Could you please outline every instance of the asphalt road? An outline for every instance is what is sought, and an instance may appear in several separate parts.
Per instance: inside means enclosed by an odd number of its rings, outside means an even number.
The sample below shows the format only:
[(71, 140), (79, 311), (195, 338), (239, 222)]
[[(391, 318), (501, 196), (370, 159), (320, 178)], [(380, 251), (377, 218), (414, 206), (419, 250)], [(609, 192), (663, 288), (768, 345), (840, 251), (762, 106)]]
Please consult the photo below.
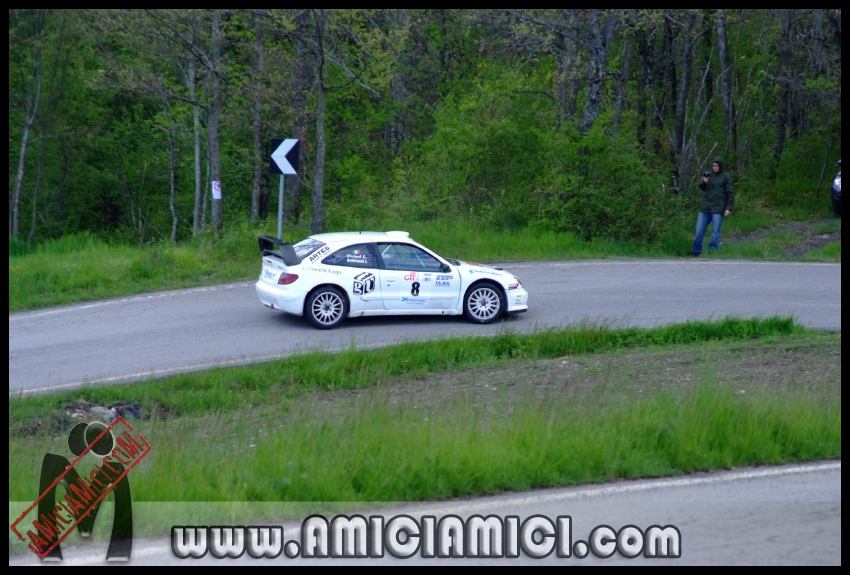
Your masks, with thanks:
[[(573, 549), (583, 550), (579, 542), (589, 543), (595, 527), (606, 525), (616, 532), (630, 525), (645, 533), (654, 525), (678, 529), (679, 558), (648, 558), (641, 554), (628, 559), (617, 550), (608, 558), (599, 558), (591, 551), (584, 557), (559, 558), (555, 552), (539, 560), (522, 553), (516, 558), (421, 558), (421, 549), (408, 559), (396, 559), (386, 552), (382, 559), (287, 558), (283, 552), (275, 559), (253, 559), (246, 553), (237, 559), (216, 559), (209, 552), (200, 559), (179, 559), (173, 554), (169, 537), (134, 541), (130, 565), (208, 566), (212, 564), (277, 565), (377, 564), (412, 565), (572, 565), (591, 564), (614, 565), (841, 565), (841, 465), (840, 461), (803, 465), (750, 468), (654, 480), (621, 481), (602, 485), (535, 491), (457, 501), (397, 506), (361, 512), (368, 517), (383, 514), (389, 526), (390, 518), (403, 513), (422, 523), (422, 516), (432, 515), (438, 521), (452, 513), (465, 522), (472, 516), (517, 516), (520, 524), (536, 514), (555, 521), (557, 516), (571, 517), (570, 539)], [(105, 565), (106, 540), (82, 540), (77, 537), (77, 543), (63, 543), (64, 565)], [(301, 521), (283, 523), (283, 541), (299, 541)], [(10, 557), (10, 565), (40, 564), (40, 560), (31, 553)], [(231, 525), (239, 519), (230, 515), (223, 523)], [(162, 513), (169, 513), (164, 504), (159, 504)], [(468, 545), (464, 554), (471, 555)]]
[[(497, 333), (502, 325), (480, 326), (468, 323), (463, 317), (394, 317), (352, 319), (333, 331), (314, 330), (305, 320), (263, 307), (258, 300), (252, 282), (232, 284), (143, 295), (13, 314), (9, 317), (9, 393), (25, 393), (77, 387), (84, 384), (130, 382), (154, 376), (271, 359), (309, 350), (378, 347), (406, 340)], [(791, 315), (810, 328), (841, 331), (841, 264), (689, 260), (617, 260), (550, 262), (513, 262), (498, 264), (519, 276), (530, 295), (529, 312), (511, 319), (507, 325), (519, 331), (552, 326), (565, 326), (587, 321), (622, 326), (653, 326), (695, 319)]]

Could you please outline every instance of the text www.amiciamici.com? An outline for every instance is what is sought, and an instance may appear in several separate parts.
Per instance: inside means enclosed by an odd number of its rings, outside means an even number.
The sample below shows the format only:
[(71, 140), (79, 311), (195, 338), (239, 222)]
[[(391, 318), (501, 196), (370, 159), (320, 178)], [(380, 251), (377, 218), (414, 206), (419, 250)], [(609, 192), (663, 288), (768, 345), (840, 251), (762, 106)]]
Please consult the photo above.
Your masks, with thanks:
[(554, 552), (558, 558), (584, 558), (590, 553), (599, 558), (608, 558), (617, 553), (624, 557), (681, 558), (681, 533), (677, 527), (652, 525), (644, 530), (629, 524), (616, 531), (608, 525), (595, 526), (587, 540), (572, 541), (572, 520), (570, 516), (558, 516), (554, 521), (543, 515), (530, 516), (521, 522), (519, 516), (476, 515), (464, 520), (454, 514), (441, 517), (425, 516), (418, 519), (408, 515), (397, 515), (387, 519), (383, 516), (337, 515), (330, 520), (320, 515), (312, 515), (303, 521), (296, 539), (286, 540), (283, 526), (176, 526), (172, 528), (171, 541), (173, 554), (179, 558), (202, 558), (209, 552), (215, 558), (237, 558), (246, 553), (252, 558), (275, 558), (283, 554), (289, 558), (381, 558), (388, 554), (394, 558), (405, 559), (418, 555), (423, 558), (519, 558), (521, 553), (532, 558), (546, 558)]

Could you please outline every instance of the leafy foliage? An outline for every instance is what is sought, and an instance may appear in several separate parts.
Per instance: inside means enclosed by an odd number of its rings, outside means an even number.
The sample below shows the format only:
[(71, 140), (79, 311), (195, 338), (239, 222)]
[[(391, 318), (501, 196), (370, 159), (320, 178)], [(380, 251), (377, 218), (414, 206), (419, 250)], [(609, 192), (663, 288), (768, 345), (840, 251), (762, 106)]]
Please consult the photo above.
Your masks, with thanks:
[[(819, 215), (827, 208), (823, 196), (840, 151), (840, 11), (658, 10), (623, 11), (477, 10), (230, 10), (221, 12), (222, 54), (214, 63), (210, 58), (210, 10), (11, 10), (9, 80), (10, 252), (21, 253), (20, 240), (30, 245), (85, 231), (117, 243), (144, 245), (169, 240), (174, 222), (178, 242), (189, 242), (211, 221), (209, 115), (214, 106), (213, 79), (222, 81), (219, 147), (225, 228), (254, 217), (254, 194), (261, 194), (260, 217), (275, 213), (278, 179), (267, 174), (269, 139), (294, 135), (302, 139), (302, 171), (287, 182), (287, 226), (303, 225), (313, 213), (313, 190), (324, 199), (327, 229), (341, 229), (368, 222), (415, 222), (463, 219), (504, 230), (526, 228), (568, 233), (582, 240), (605, 239), (671, 245), (695, 207), (697, 177), (713, 155), (723, 155), (742, 203), (789, 216)], [(326, 92), (323, 135), (325, 151), (319, 151), (317, 72), (321, 61)], [(724, 22), (728, 56), (725, 70), (719, 58), (719, 22)], [(610, 37), (592, 36), (585, 23), (610, 23)], [(589, 43), (605, 40), (604, 52), (588, 50)], [(696, 15), (693, 37), (682, 25)], [(196, 185), (200, 187), (198, 219), (194, 221)], [(324, 169), (320, 183), (316, 171), (321, 154)], [(20, 145), (30, 115), (28, 143)], [(604, 74), (594, 67), (604, 53)], [(173, 170), (175, 197), (169, 200)], [(680, 82), (689, 69), (691, 84)]]

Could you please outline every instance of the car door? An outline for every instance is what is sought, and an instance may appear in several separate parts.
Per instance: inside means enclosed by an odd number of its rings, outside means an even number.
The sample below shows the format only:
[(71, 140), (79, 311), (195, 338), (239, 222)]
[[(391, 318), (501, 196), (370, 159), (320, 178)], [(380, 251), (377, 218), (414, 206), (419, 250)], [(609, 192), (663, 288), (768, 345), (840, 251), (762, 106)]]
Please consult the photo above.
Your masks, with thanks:
[(349, 293), (352, 312), (384, 309), (382, 301), (381, 287), (378, 280), (378, 262), (373, 244), (363, 243), (348, 246), (339, 249), (323, 259), (321, 264), (334, 272), (334, 281), (344, 286)]
[(418, 247), (401, 242), (385, 242), (375, 244), (380, 258), (380, 282), (384, 306), (387, 310), (448, 309), (455, 306), (460, 287), (456, 274), (442, 273), (443, 263), (435, 257)]

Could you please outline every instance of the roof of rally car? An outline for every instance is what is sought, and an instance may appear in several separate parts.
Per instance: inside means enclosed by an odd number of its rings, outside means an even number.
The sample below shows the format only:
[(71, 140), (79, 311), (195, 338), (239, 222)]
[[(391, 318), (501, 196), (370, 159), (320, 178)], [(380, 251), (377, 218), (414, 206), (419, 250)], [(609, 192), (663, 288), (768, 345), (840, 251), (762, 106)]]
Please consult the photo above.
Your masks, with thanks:
[(409, 233), (401, 231), (378, 232), (374, 231), (362, 231), (358, 232), (335, 232), (314, 234), (309, 237), (327, 244), (345, 241), (382, 241), (404, 239), (415, 241), (409, 237)]

